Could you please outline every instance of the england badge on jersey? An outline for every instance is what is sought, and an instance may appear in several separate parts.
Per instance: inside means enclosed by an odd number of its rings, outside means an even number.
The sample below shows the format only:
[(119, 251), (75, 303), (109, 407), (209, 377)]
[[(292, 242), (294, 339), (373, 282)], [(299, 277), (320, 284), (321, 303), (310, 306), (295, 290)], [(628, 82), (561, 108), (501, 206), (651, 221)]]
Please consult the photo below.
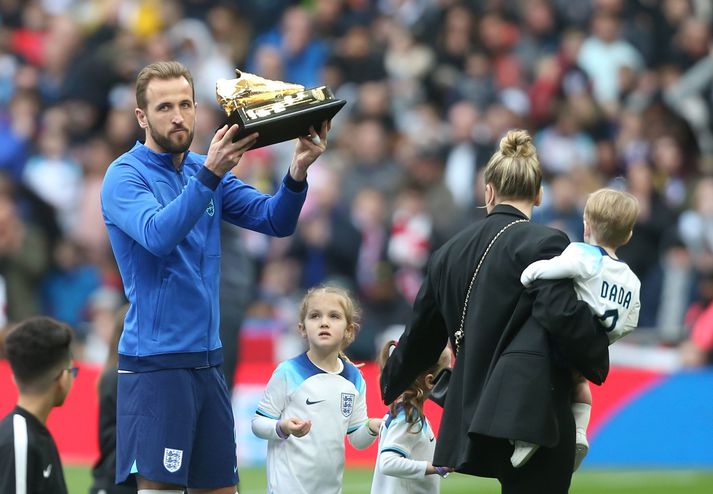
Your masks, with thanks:
[(175, 472), (180, 469), (182, 462), (182, 457), (183, 451), (169, 448), (165, 448), (164, 452), (164, 456), (163, 463), (165, 468), (171, 473)]
[(355, 394), (351, 393), (341, 393), (341, 411), (344, 417), (349, 417), (352, 413), (354, 405)]

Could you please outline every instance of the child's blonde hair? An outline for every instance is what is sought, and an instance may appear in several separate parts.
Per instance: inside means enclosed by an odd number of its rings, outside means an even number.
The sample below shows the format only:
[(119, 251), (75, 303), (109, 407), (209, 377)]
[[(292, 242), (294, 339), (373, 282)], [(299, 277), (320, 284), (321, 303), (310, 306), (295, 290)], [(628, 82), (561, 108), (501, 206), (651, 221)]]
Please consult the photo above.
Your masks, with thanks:
[[(344, 312), (347, 325), (341, 350), (346, 349), (354, 340), (357, 334), (359, 327), (359, 319), (360, 313), (359, 308), (351, 296), (348, 290), (336, 286), (326, 285), (310, 288), (306, 293), (301, 302), (299, 312), (299, 322), (303, 326), (307, 315), (309, 301), (312, 297), (323, 294), (334, 294), (341, 298), (340, 303)], [(340, 357), (345, 357), (340, 351)]]
[[(423, 427), (425, 423), (424, 404), (428, 396), (430, 389), (426, 382), (426, 378), (429, 374), (434, 377), (443, 369), (451, 366), (452, 358), (452, 352), (450, 347), (446, 346), (440, 355), (436, 363), (431, 367), (419, 375), (407, 389), (401, 394), (401, 399), (394, 402), (389, 406), (389, 410), (392, 416), (396, 416), (398, 412), (398, 407), (402, 405), (409, 432), (413, 428), (417, 428), (414, 432), (420, 431)], [(396, 345), (396, 341), (390, 340), (384, 346), (379, 356), (379, 363), (380, 369), (382, 371), (391, 352)]]
[(633, 230), (640, 208), (637, 199), (630, 193), (607, 188), (603, 188), (591, 193), (584, 207), (584, 218), (597, 241), (606, 246), (616, 248), (627, 243)]

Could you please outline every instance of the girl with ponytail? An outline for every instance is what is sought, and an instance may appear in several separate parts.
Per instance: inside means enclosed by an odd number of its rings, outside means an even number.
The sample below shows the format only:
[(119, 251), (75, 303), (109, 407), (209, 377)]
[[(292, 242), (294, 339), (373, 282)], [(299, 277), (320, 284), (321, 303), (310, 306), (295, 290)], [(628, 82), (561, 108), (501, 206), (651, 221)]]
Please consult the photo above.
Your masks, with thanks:
[[(406, 493), (410, 494), (431, 493), (438, 493), (440, 489), (440, 478), (446, 476), (452, 469), (432, 465), (436, 442), (434, 433), (424, 411), (424, 404), (433, 386), (434, 378), (443, 369), (451, 366), (452, 354), (450, 348), (446, 347), (435, 364), (418, 376), (408, 388), (389, 407), (389, 411), (382, 421), (379, 434), (379, 449), (371, 493), (388, 494)], [(380, 357), (380, 364), (382, 368), (395, 345), (396, 341), (389, 341), (382, 350)]]

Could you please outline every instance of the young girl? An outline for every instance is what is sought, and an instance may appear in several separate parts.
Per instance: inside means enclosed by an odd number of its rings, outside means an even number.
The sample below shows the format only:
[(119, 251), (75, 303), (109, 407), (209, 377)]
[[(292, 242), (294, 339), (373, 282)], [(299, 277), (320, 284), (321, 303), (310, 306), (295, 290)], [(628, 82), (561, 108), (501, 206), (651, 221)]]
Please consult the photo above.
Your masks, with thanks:
[(269, 493), (339, 494), (342, 490), (345, 433), (353, 447), (360, 449), (368, 447), (377, 436), (381, 420), (368, 418), (366, 409), (365, 383), (359, 370), (341, 353), (354, 339), (358, 328), (356, 308), (348, 293), (340, 288), (324, 286), (308, 290), (301, 304), (299, 330), (310, 346), (307, 352), (281, 363), (273, 373), (252, 422), (252, 430), (257, 436), (268, 440), (267, 475)]
[[(440, 477), (444, 477), (451, 469), (444, 467), (434, 467), (431, 462), (435, 449), (435, 435), (423, 410), (425, 402), (433, 385), (434, 378), (442, 368), (450, 367), (452, 355), (450, 348), (446, 347), (441, 354), (437, 363), (418, 377), (404, 393), (390, 406), (389, 413), (384, 417), (380, 429), (379, 450), (375, 472), (371, 490), (371, 494), (427, 494), (439, 493), (440, 487)], [(393, 340), (384, 345), (380, 361), (382, 368), (395, 344)]]

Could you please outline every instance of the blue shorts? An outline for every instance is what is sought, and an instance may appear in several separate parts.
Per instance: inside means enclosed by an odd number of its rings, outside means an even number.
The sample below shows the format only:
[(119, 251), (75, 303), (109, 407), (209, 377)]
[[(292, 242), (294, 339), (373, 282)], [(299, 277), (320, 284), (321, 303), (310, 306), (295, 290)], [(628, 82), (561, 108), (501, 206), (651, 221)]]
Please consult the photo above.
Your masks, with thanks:
[(235, 485), (238, 480), (234, 420), (228, 392), (221, 368), (216, 366), (196, 369), (173, 369), (135, 373), (120, 373), (118, 377), (117, 416), (117, 458), (116, 483), (124, 482), (130, 474), (136, 473), (148, 480), (187, 487), (208, 489)]

